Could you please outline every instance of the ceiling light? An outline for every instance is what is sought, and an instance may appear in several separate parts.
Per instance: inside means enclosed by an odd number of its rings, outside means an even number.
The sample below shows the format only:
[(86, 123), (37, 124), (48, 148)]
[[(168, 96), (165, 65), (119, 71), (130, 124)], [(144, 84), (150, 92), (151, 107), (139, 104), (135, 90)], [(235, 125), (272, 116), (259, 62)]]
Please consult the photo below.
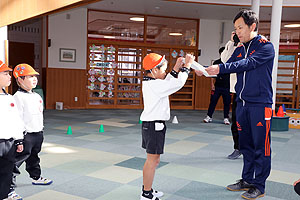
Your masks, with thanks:
[(144, 17), (131, 17), (130, 20), (133, 21), (137, 21), (141, 22), (144, 21)]
[(104, 36), (104, 38), (109, 39), (115, 39), (115, 36)]
[(174, 32), (169, 33), (170, 36), (182, 36), (182, 33)]
[(284, 27), (289, 28), (299, 28), (300, 26), (300, 24), (286, 24), (288, 25), (284, 25)]

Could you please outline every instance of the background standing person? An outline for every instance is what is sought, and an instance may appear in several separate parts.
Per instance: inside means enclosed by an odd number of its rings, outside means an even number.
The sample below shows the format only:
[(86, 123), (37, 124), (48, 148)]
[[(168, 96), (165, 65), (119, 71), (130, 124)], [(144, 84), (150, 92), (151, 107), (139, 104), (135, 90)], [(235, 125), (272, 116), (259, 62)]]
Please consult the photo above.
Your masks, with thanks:
[(10, 71), (12, 71), (6, 64), (0, 61), (0, 119), (1, 126), (0, 127), (0, 199), (7, 199), (12, 194), (9, 194), (14, 165), (16, 152), (23, 152), (23, 147), (22, 143), (24, 127), (23, 123), (19, 116), (18, 110), (16, 106), (16, 103), (13, 97), (5, 92), (4, 87), (8, 87), (10, 85), (11, 81)]
[(143, 80), (142, 90), (144, 103), (144, 109), (141, 115), (140, 119), (142, 122), (142, 147), (146, 150), (147, 158), (143, 168), (143, 181), (142, 192), (140, 200), (159, 200), (159, 197), (163, 196), (163, 193), (152, 189), (152, 186), (156, 168), (160, 161), (160, 156), (164, 151), (165, 138), (166, 128), (165, 121), (170, 119), (169, 95), (173, 94), (182, 88), (187, 80), (191, 64), (194, 60), (194, 56), (187, 54), (185, 58), (185, 64), (183, 65), (182, 57), (178, 58), (173, 70), (166, 76), (167, 62), (165, 57), (155, 53), (149, 53), (143, 60), (143, 67), (146, 71)]
[[(224, 105), (223, 109), (224, 115), (224, 124), (229, 125), (230, 125), (229, 117), (230, 103), (231, 99), (230, 92), (230, 75), (228, 74), (218, 74), (216, 78), (212, 78), (212, 88), (211, 93), (210, 102), (208, 110), (207, 115), (203, 121), (206, 123), (208, 123), (212, 122), (212, 117), (216, 106), (220, 97), (221, 95), (223, 99), (223, 105)], [(220, 64), (222, 63), (221, 58), (219, 59), (214, 61), (213, 64)], [(221, 54), (225, 48), (226, 47), (220, 47), (219, 51), (220, 56)]]
[(241, 195), (246, 199), (255, 199), (264, 196), (265, 192), (265, 183), (271, 171), (271, 150), (270, 146), (271, 142), (270, 131), (271, 124), (273, 96), (272, 81), (272, 72), (275, 53), (272, 43), (262, 36), (257, 35), (258, 18), (254, 12), (250, 10), (242, 10), (236, 16), (233, 21), (236, 32), (242, 45), (238, 46), (226, 64), (212, 65), (205, 70), (211, 75), (227, 73), (237, 73), (237, 83), (235, 87), (237, 95), (237, 108), (236, 112), (237, 118), (237, 125), (240, 136), (240, 151), (242, 152), (244, 164), (242, 174), (242, 179), (236, 183), (227, 186), (227, 190), (235, 191), (248, 190)]
[[(235, 159), (239, 158), (241, 154), (239, 144), (239, 135), (236, 122), (236, 109), (237, 103), (236, 98), (237, 98), (235, 90), (235, 86), (237, 81), (236, 73), (231, 73), (230, 76), (230, 92), (233, 96), (232, 97), (232, 112), (231, 125), (231, 129), (234, 145), (234, 150), (231, 154), (226, 157), (229, 159)], [(238, 37), (234, 31), (233, 31), (231, 35), (231, 40), (229, 40), (225, 46), (225, 48), (221, 55), (221, 59), (222, 63), (226, 63), (233, 53), (239, 44), (240, 41), (239, 41)]]

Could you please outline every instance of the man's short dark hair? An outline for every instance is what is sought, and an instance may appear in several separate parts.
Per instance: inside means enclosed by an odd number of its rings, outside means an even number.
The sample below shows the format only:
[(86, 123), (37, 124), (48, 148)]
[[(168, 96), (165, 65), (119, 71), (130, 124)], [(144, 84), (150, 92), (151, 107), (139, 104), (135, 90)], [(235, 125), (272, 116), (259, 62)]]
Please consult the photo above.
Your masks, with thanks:
[(258, 27), (258, 25), (259, 21), (257, 16), (256, 13), (251, 10), (248, 10), (244, 9), (240, 11), (235, 17), (233, 21), (234, 24), (235, 22), (235, 21), (241, 17), (244, 19), (245, 24), (249, 25), (247, 26), (249, 27), (254, 23), (256, 23), (256, 27), (254, 31), (257, 31)]

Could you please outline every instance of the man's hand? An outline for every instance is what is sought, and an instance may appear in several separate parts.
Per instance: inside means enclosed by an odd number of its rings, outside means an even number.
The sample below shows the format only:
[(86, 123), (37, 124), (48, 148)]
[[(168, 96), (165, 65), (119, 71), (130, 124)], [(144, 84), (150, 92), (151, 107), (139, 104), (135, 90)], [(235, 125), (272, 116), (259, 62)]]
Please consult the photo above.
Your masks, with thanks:
[(213, 84), (211, 87), (211, 90), (215, 91), (215, 86)]
[(208, 73), (210, 75), (218, 75), (219, 73), (219, 65), (211, 65), (213, 66), (209, 66), (209, 67), (205, 69)]
[(203, 74), (203, 72), (199, 70), (195, 70), (196, 75), (198, 76), (202, 76)]
[(186, 54), (185, 59), (185, 63), (184, 67), (188, 68), (189, 70), (191, 66), (191, 65), (195, 59), (195, 56), (194, 56), (190, 54)]
[(179, 57), (176, 62), (175, 66), (172, 68), (177, 72), (179, 72), (180, 68), (182, 67), (184, 63), (183, 62), (183, 57)]
[(17, 150), (15, 150), (19, 153), (23, 151), (23, 145), (17, 145)]

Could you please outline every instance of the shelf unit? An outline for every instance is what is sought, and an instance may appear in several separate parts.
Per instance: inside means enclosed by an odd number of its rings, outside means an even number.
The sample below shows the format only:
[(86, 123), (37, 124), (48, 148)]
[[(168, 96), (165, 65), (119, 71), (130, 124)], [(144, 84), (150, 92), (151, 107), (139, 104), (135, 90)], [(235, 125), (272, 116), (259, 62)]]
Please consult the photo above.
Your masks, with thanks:
[(142, 70), (141, 65), (143, 53), (142, 49), (138, 47), (124, 46), (113, 44), (104, 43), (89, 43), (88, 53), (87, 84), (87, 108), (142, 108), (141, 82), (142, 74)]
[[(142, 68), (142, 60), (145, 55), (149, 53), (154, 52), (165, 56), (168, 61), (168, 67), (167, 72), (170, 72), (175, 64), (178, 57), (183, 56), (187, 53), (197, 54), (197, 50), (193, 49), (186, 49), (162, 48), (142, 46), (137, 46), (129, 43), (127, 44), (119, 44), (115, 42), (107, 41), (94, 41), (90, 40), (88, 44), (87, 87), (87, 108), (128, 108), (139, 109), (143, 108), (142, 89), (142, 80), (144, 72)], [(176, 93), (170, 96), (170, 106), (174, 109), (194, 109), (194, 96), (195, 76), (193, 72), (192, 72), (183, 88)]]
[(279, 105), (284, 104), (289, 108), (299, 108), (299, 96), (300, 92), (299, 87), (300, 82), (299, 81), (299, 56), (300, 50), (286, 49), (287, 50), (281, 49), (279, 53), (278, 66), (277, 78), (276, 95), (276, 105)]

